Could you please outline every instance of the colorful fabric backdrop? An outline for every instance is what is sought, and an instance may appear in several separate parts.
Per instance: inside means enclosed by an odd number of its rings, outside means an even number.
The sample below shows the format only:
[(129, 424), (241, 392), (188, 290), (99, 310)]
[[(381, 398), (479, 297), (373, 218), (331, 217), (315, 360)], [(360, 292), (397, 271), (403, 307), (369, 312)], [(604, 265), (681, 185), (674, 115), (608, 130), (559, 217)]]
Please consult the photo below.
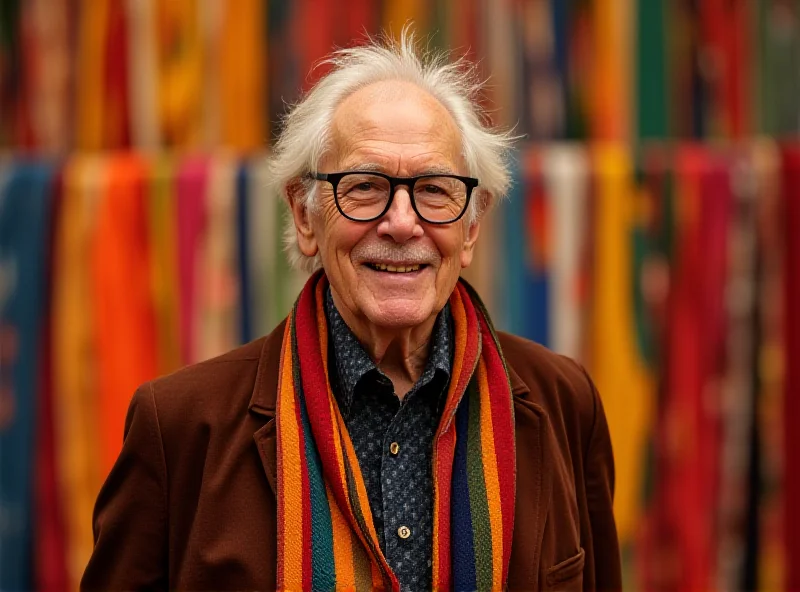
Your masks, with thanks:
[(590, 368), (606, 405), (617, 464), (616, 512), (630, 589), (800, 589), (800, 511), (785, 502), (800, 495), (794, 437), (800, 402), (800, 208), (800, 0), (268, 0), (4, 0), (0, 5), (0, 589), (75, 589), (92, 547), (91, 514), (94, 498), (120, 447), (125, 411), (136, 384), (264, 335), (287, 314), (306, 277), (289, 269), (280, 244), (285, 207), (265, 195), (264, 156), (285, 109), (326, 70), (313, 65), (335, 45), (348, 46), (385, 27), (395, 33), (410, 19), (425, 42), (476, 59), (489, 84), (483, 99), (496, 122), (522, 133), (510, 197), (484, 220), (478, 252), (466, 276), (477, 288), (498, 325), (581, 360)]
[(738, 139), (757, 134), (797, 134), (799, 125), (797, 97), (800, 84), (800, 4), (795, 0), (506, 0), (240, 0), (232, 3), (221, 0), (4, 0), (0, 12), (0, 146), (60, 155), (67, 150), (138, 149), (209, 149), (224, 146), (251, 153), (268, 144), (283, 111), (326, 70), (314, 65), (335, 46), (349, 46), (385, 29), (395, 34), (410, 21), (431, 47), (446, 48), (478, 60), (480, 73), (490, 79), (485, 98), (499, 124), (513, 125), (531, 140), (586, 139), (629, 142), (639, 139), (690, 138)]
[[(794, 432), (798, 324), (794, 312), (800, 244), (793, 237), (800, 221), (800, 146), (763, 140), (716, 151), (689, 144), (667, 150), (655, 144), (634, 153), (610, 144), (543, 146), (522, 151), (511, 199), (489, 214), (480, 240), (488, 248), (466, 275), (490, 304), (497, 326), (536, 340), (588, 364), (606, 406), (617, 465), (616, 515), (629, 579), (637, 587), (682, 589), (737, 588), (789, 589), (799, 551), (791, 529), (794, 458), (789, 453)], [(4, 582), (75, 585), (91, 550), (91, 509), (97, 491), (120, 449), (125, 412), (134, 388), (143, 381), (225, 351), (272, 329), (288, 312), (306, 277), (287, 268), (280, 245), (285, 205), (264, 196), (263, 157), (235, 158), (226, 153), (171, 158), (120, 153), (106, 156), (77, 156), (58, 162), (8, 158), (0, 166), (0, 258), (3, 383), (0, 420), (0, 503), (14, 520), (3, 522), (1, 556)]]

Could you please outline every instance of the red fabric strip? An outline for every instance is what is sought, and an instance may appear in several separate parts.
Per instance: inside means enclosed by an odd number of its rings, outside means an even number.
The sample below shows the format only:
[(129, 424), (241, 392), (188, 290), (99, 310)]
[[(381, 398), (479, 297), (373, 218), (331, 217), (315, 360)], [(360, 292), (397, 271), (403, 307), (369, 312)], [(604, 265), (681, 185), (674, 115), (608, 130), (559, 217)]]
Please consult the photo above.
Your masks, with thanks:
[(800, 506), (790, 501), (800, 499), (800, 456), (796, 452), (800, 446), (800, 430), (792, 429), (792, 422), (800, 416), (800, 332), (800, 309), (797, 304), (800, 300), (800, 224), (800, 145), (785, 145), (781, 147), (782, 167), (785, 251), (784, 255), (785, 301), (785, 381), (784, 390), (784, 457), (785, 501), (785, 512), (786, 570), (785, 590), (800, 590)]

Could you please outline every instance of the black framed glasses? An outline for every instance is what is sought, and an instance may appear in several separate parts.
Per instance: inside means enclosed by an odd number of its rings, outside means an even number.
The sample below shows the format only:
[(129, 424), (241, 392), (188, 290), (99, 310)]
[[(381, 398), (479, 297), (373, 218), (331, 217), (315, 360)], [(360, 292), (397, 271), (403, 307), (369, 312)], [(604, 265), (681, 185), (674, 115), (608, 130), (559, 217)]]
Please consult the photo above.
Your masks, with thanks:
[(309, 173), (308, 178), (331, 183), (337, 208), (343, 216), (353, 221), (364, 222), (374, 221), (381, 217), (389, 210), (397, 187), (403, 185), (408, 187), (412, 207), (418, 216), (424, 221), (431, 224), (448, 224), (458, 221), (466, 212), (473, 189), (479, 185), (478, 179), (448, 174), (419, 176), (415, 177), (394, 177), (377, 172), (355, 171), (332, 173)]

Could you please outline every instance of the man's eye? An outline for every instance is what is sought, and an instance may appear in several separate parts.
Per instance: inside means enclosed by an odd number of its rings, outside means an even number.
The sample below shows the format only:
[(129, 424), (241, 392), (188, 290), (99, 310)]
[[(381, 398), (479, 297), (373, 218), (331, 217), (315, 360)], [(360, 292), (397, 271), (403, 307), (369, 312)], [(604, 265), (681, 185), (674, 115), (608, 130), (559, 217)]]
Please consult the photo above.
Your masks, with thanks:
[(376, 190), (376, 184), (370, 181), (364, 181), (362, 182), (356, 183), (348, 187), (347, 193), (357, 192), (362, 193), (368, 192), (372, 192)]
[(423, 190), (427, 193), (434, 194), (445, 194), (446, 192), (440, 187), (433, 185), (425, 185)]

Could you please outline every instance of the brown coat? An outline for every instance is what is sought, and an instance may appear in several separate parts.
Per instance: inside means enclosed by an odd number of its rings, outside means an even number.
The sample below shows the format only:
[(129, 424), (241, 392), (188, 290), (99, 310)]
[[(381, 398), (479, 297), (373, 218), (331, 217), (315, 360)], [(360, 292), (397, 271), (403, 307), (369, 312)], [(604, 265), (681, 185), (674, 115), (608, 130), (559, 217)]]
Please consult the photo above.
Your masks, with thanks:
[[(271, 334), (220, 357), (142, 385), (135, 394), (127, 416), (123, 449), (98, 497), (94, 517), (95, 548), (82, 580), (81, 589), (274, 589), (276, 565), (276, 445), (274, 415), (283, 323)], [(517, 459), (517, 485), (515, 526), (509, 574), (510, 590), (560, 589), (569, 590), (620, 589), (621, 583), (619, 550), (612, 508), (614, 470), (609, 432), (600, 399), (588, 376), (579, 365), (529, 341), (500, 332), (499, 338), (508, 366), (514, 398)]]

